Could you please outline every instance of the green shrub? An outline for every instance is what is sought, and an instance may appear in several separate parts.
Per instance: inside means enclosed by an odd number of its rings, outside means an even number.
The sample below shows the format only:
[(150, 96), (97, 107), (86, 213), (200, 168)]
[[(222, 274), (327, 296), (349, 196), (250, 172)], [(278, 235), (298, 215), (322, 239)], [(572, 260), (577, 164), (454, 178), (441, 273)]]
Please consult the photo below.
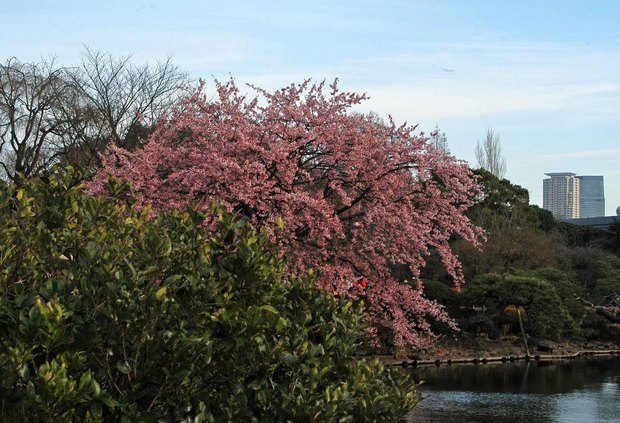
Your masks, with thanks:
[(192, 209), (152, 217), (150, 210), (135, 208), (129, 188), (116, 181), (109, 182), (114, 198), (94, 198), (85, 194), (81, 186), (70, 186), (71, 172), (0, 187), (0, 422), (67, 421), (117, 421), (128, 422), (173, 421), (393, 421), (402, 419), (419, 398), (410, 379), (383, 367), (377, 360), (358, 360), (353, 357), (363, 335), (359, 307), (318, 292), (311, 275), (283, 280), (284, 264), (268, 237), (214, 205), (219, 227), (208, 234), (200, 228), (205, 217)]
[[(532, 276), (545, 281), (552, 286), (560, 300), (563, 308), (567, 311), (570, 316), (570, 321), (566, 321), (561, 334), (562, 336), (573, 337), (581, 337), (583, 332), (577, 323), (584, 317), (584, 305), (581, 299), (585, 296), (585, 290), (578, 284), (574, 275), (570, 272), (549, 268), (542, 268), (524, 274), (521, 276)], [(560, 320), (565, 318), (565, 316), (561, 316)]]
[(466, 286), (463, 292), (464, 297), (469, 305), (486, 307), (489, 315), (500, 313), (508, 306), (517, 306), (524, 307), (526, 313), (525, 329), (529, 333), (536, 336), (542, 336), (557, 339), (563, 334), (572, 330), (574, 322), (558, 294), (553, 283), (536, 276), (525, 276), (509, 274), (495, 274), (491, 273), (479, 276)]

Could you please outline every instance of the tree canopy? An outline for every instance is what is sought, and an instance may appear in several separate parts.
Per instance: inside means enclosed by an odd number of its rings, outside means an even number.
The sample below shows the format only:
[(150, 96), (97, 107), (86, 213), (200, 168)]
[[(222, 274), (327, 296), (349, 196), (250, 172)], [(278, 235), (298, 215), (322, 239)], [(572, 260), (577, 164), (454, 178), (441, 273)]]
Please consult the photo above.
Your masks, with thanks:
[[(216, 198), (230, 211), (235, 211), (259, 227), (267, 228), (281, 250), (289, 259), (289, 271), (302, 272), (311, 269), (321, 269), (316, 283), (325, 291), (365, 302), (374, 340), (380, 328), (388, 328), (395, 344), (423, 345), (430, 330), (429, 319), (450, 320), (441, 306), (423, 296), (420, 272), (430, 251), (437, 251), (449, 273), (458, 285), (463, 281), (460, 265), (448, 242), (454, 235), (476, 244), (481, 234), (465, 214), (478, 192), (474, 177), (465, 163), (436, 149), (406, 125), (384, 124), (370, 117), (351, 112), (351, 107), (366, 99), (364, 95), (339, 91), (335, 81), (329, 88), (308, 81), (272, 92), (256, 88), (259, 98), (247, 99), (232, 80), (225, 83), (216, 83), (217, 97), (209, 100), (203, 85), (180, 101), (169, 115), (159, 123), (146, 145), (132, 152), (112, 146), (103, 157), (103, 169), (90, 186), (91, 193), (102, 193), (109, 174), (124, 178), (135, 187), (142, 203), (151, 205), (156, 210), (185, 207), (190, 202), (203, 209)], [(394, 275), (395, 265), (406, 265), (412, 277), (404, 282)]]

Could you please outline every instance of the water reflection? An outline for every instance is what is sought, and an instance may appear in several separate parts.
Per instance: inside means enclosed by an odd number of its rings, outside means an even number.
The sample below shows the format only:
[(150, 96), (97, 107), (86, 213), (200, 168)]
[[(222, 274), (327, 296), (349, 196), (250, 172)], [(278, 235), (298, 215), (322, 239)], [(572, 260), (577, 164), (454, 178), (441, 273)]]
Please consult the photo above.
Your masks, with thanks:
[(581, 423), (598, 422), (620, 422), (620, 356), (596, 357), (568, 361), (495, 364), (491, 365), (472, 365), (428, 367), (413, 370), (414, 378), (425, 381), (422, 389), (425, 399), (412, 415), (410, 421), (433, 422), (496, 422), (500, 423), (523, 422), (533, 423), (542, 422), (577, 422)]

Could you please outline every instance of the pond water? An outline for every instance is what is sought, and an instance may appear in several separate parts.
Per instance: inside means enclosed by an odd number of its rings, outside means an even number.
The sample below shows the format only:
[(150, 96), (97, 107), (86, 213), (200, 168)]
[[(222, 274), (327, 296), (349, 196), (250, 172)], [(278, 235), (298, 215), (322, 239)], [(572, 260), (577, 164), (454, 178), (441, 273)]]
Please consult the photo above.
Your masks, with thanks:
[(501, 364), (462, 365), (424, 367), (412, 370), (415, 379), (425, 381), (420, 388), (424, 398), (410, 416), (409, 422), (469, 423), (477, 422), (510, 423), (514, 422), (541, 423), (608, 423), (620, 423), (620, 356), (593, 357), (551, 362), (520, 362)]

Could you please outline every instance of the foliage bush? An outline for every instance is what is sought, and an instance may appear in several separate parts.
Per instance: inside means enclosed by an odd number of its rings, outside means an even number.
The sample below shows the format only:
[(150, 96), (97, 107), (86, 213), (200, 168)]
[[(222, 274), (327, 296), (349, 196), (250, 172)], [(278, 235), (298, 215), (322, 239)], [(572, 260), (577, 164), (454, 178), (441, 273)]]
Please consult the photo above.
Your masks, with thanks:
[(284, 261), (265, 234), (256, 232), (251, 226), (214, 206), (211, 211), (217, 216), (217, 230), (207, 235), (201, 227), (206, 216), (191, 208), (155, 216), (148, 208), (136, 209), (130, 188), (112, 179), (108, 186), (111, 198), (85, 196), (81, 186), (71, 186), (74, 175), (63, 173), (0, 187), (0, 420), (4, 422), (65, 421), (110, 421), (133, 422), (168, 421), (393, 421), (402, 419), (419, 398), (410, 379), (383, 367), (377, 360), (357, 360), (354, 355), (364, 331), (360, 322), (360, 306), (318, 292), (311, 274), (283, 281)]
[(538, 336), (544, 336), (556, 339), (573, 328), (574, 322), (552, 283), (545, 280), (540, 277), (490, 273), (479, 276), (463, 289), (463, 294), (468, 304), (474, 306), (483, 306), (492, 313), (502, 312), (508, 306), (521, 306), (525, 308), (526, 316), (525, 328), (528, 333)]
[[(569, 314), (572, 320), (564, 322), (562, 335), (579, 337), (583, 336), (583, 332), (580, 326), (580, 322), (583, 318), (586, 312), (582, 299), (586, 295), (586, 291), (576, 282), (576, 278), (574, 274), (568, 271), (549, 268), (542, 268), (531, 272), (525, 273), (524, 276), (531, 276), (543, 280), (552, 286), (558, 297), (560, 298), (563, 307)], [(562, 311), (562, 316), (565, 316)]]
[(620, 295), (620, 258), (614, 255), (609, 255), (596, 262), (595, 270), (596, 284), (591, 290), (591, 294), (594, 301), (601, 304), (605, 304), (609, 298), (614, 298)]

